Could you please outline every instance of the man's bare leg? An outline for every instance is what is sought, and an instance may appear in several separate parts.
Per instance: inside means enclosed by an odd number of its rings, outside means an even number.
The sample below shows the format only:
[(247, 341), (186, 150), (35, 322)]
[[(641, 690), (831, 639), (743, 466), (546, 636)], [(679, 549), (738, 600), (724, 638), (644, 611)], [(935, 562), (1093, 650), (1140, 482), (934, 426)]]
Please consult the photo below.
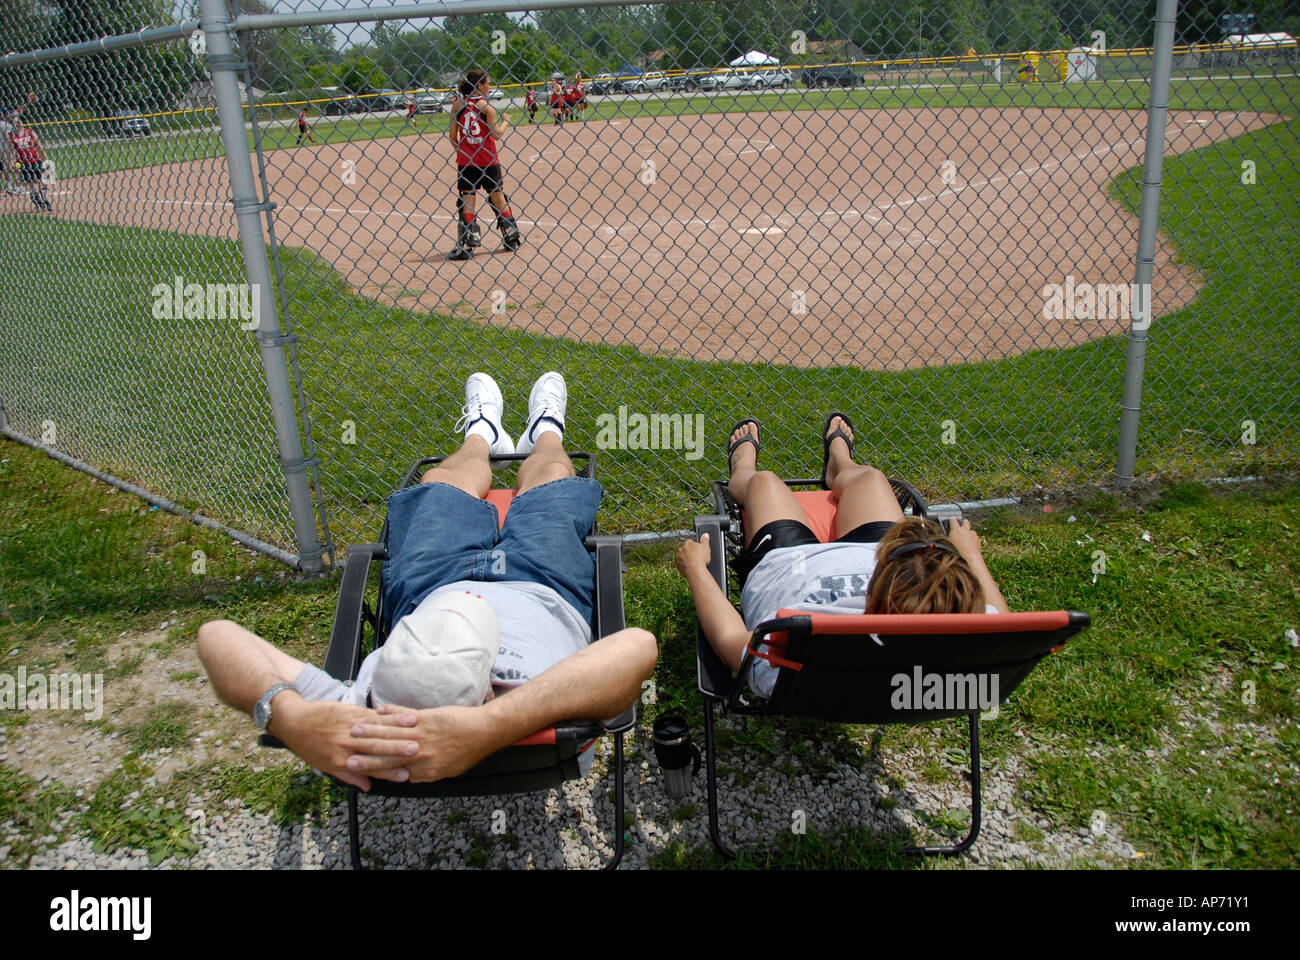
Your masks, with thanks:
[[(855, 463), (850, 456), (848, 444), (838, 436), (831, 444), (827, 478), (833, 495), (838, 502), (835, 536), (842, 536), (865, 523), (879, 521), (900, 522), (904, 517), (887, 477), (875, 467)], [(841, 417), (834, 417), (828, 426), (827, 435), (839, 428), (853, 435), (847, 423)]]
[[(731, 473), (728, 488), (735, 499), (746, 511), (745, 531), (747, 545), (755, 532), (768, 523), (783, 519), (794, 520), (811, 527), (807, 516), (789, 488), (775, 472), (756, 470), (757, 449), (751, 444), (745, 443), (734, 450), (730, 467)], [(758, 428), (752, 423), (745, 423), (732, 433), (729, 443), (735, 443), (742, 435), (758, 436)]]
[(414, 752), (412, 757), (375, 755), (362, 750), (347, 759), (348, 770), (381, 778), (426, 782), (459, 775), (489, 755), (529, 735), (563, 721), (577, 718), (617, 716), (637, 698), (658, 657), (655, 636), (641, 629), (629, 628), (597, 641), (560, 662), (527, 683), (479, 707), (447, 707), (418, 711), (384, 707), (379, 723), (358, 723), (350, 730), (353, 736), (368, 742), (388, 741), (388, 749), (403, 747)]
[(560, 435), (552, 431), (545, 431), (537, 439), (534, 449), (520, 466), (518, 476), (518, 492), (522, 493), (529, 489), (554, 480), (575, 476), (576, 472), (572, 462), (565, 450)]
[(439, 482), (448, 484), (481, 499), (487, 494), (491, 483), (491, 470), (489, 458), (489, 445), (485, 439), (477, 435), (470, 435), (458, 450), (444, 459), (440, 464), (426, 471), (421, 477), (421, 483)]

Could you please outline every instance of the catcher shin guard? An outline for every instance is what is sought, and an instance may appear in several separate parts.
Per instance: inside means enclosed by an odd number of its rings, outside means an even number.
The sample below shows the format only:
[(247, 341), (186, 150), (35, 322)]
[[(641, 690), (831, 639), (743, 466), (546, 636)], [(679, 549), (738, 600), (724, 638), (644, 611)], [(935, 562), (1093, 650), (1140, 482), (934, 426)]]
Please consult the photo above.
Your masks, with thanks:
[(497, 216), (497, 225), (501, 232), (504, 244), (508, 249), (513, 251), (518, 250), (521, 244), (521, 238), (516, 221), (510, 210), (508, 196), (506, 202), (505, 210)]
[(465, 198), (474, 194), (463, 194), (458, 197), (457, 203), (459, 227), (458, 236), (458, 247), (470, 249), (481, 245), (481, 235), (478, 223), (470, 220), (473, 215), (466, 207)]

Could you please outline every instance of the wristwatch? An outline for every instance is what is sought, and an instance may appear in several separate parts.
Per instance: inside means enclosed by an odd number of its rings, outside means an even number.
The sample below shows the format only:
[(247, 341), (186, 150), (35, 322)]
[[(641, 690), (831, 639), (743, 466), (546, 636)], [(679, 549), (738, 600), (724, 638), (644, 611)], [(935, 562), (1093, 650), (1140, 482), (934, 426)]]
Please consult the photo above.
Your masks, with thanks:
[(253, 721), (260, 730), (266, 731), (272, 717), (272, 700), (281, 692), (287, 689), (292, 689), (292, 685), (288, 683), (278, 683), (269, 688), (258, 700), (253, 711)]

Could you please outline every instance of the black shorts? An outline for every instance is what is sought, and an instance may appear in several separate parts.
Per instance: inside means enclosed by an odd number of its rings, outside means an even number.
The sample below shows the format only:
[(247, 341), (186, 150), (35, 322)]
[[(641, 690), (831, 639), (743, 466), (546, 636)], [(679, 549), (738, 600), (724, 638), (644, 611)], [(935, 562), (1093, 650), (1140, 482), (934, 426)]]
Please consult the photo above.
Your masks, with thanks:
[(34, 183), (41, 181), (42, 163), (38, 162), (24, 162), (19, 164), (20, 178), (22, 182)]
[[(738, 579), (742, 586), (750, 573), (765, 556), (773, 549), (812, 545), (820, 543), (812, 530), (798, 520), (782, 519), (765, 524), (755, 532), (749, 543), (738, 555), (734, 564)], [(860, 525), (832, 542), (870, 544), (879, 542), (895, 523), (890, 521), (873, 521)]]
[(489, 193), (497, 192), (503, 190), (503, 181), (501, 169), (498, 163), (485, 168), (472, 166), (465, 166), (458, 168), (458, 189), (461, 194), (473, 193), (481, 189)]

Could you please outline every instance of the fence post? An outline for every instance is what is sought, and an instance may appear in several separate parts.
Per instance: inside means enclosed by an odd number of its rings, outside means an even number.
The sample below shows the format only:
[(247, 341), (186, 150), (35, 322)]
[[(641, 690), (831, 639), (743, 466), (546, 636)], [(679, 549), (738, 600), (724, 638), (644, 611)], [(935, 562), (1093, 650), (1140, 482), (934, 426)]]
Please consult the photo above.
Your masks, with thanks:
[(1147, 340), (1153, 312), (1152, 282), (1157, 235), (1165, 135), (1170, 86), (1174, 32), (1178, 0), (1156, 0), (1154, 51), (1150, 85), (1145, 159), (1143, 169), (1133, 306), (1127, 345), (1125, 377), (1116, 472), (1116, 485), (1123, 490), (1133, 485), (1136, 448)]
[(311, 464), (303, 455), (287, 369), (287, 361), (279, 323), (260, 215), (266, 207), (257, 197), (236, 72), (242, 68), (234, 54), (233, 33), (224, 0), (200, 0), (200, 21), (206, 37), (208, 58), (231, 185), (232, 205), (236, 214), (243, 260), (260, 324), (257, 333), (279, 451), (302, 570), (313, 573), (322, 569), (322, 551), (306, 473)]

